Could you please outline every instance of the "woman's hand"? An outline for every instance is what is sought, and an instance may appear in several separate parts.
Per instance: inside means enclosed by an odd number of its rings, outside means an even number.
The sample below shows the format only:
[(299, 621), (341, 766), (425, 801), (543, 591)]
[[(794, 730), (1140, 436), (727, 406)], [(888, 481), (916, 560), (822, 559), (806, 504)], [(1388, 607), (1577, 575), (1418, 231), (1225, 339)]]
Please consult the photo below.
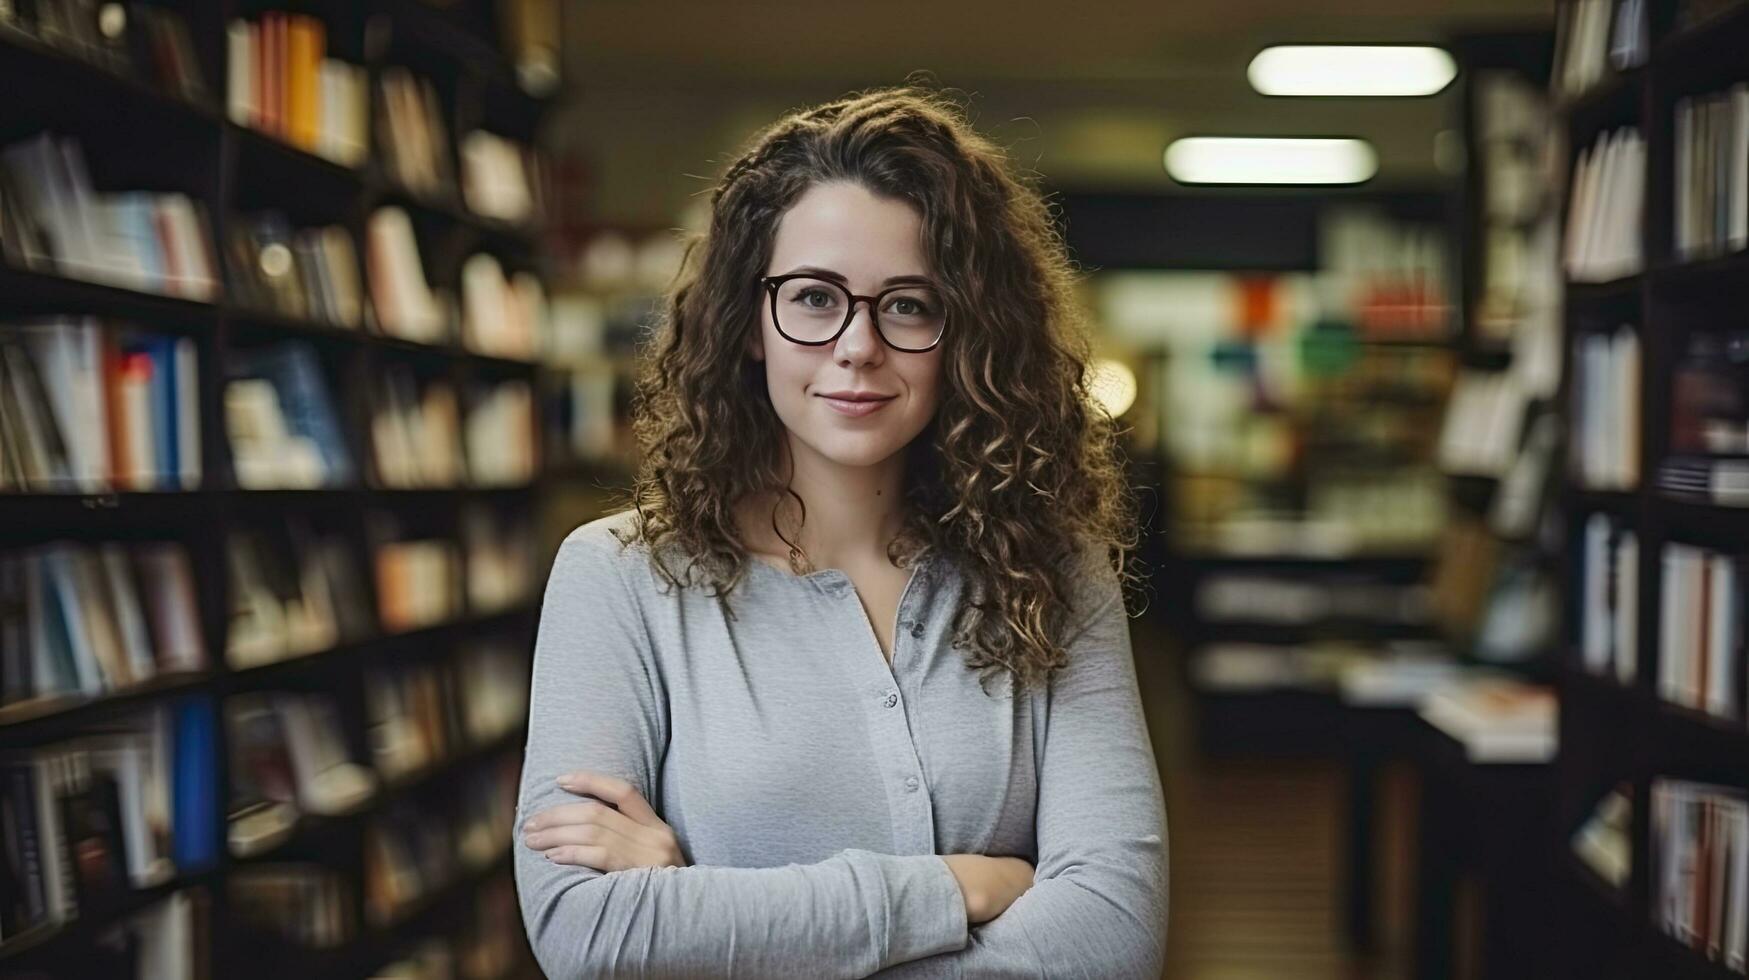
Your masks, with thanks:
[(986, 922), (999, 916), (1034, 884), (1035, 867), (1024, 859), (1012, 857), (994, 857), (976, 854), (953, 854), (942, 856), (959, 883), (966, 908), (968, 922), (974, 924)]
[(687, 864), (673, 831), (628, 781), (599, 773), (579, 771), (559, 777), (558, 784), (569, 793), (597, 797), (589, 801), (550, 807), (529, 818), (523, 826), (523, 844), (541, 852), (552, 863), (585, 866), (604, 872), (643, 867), (683, 867)]

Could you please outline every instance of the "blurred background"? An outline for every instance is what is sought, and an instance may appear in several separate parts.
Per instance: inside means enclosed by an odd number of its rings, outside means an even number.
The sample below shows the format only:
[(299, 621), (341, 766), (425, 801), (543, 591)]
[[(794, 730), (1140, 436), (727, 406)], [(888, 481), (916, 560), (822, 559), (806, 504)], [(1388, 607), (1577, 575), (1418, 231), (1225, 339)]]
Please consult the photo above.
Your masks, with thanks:
[(1721, 0), (1369, 0), (1341, 5), (1239, 0), (1219, 4), (563, 2), (559, 0), (0, 1), (0, 975), (7, 977), (535, 977), (507, 863), (540, 589), (563, 534), (621, 504), (637, 462), (628, 421), (635, 354), (717, 177), (757, 129), (791, 109), (920, 75), (964, 99), (973, 122), (1045, 191), (1076, 263), (1097, 346), (1095, 396), (1125, 426), (1149, 586), (1132, 619), (1132, 646), (1167, 799), (1172, 865), (1167, 978), (1717, 978), (1743, 974), (1749, 929), (1749, 807), (1741, 557), (1749, 547), (1749, 4)]

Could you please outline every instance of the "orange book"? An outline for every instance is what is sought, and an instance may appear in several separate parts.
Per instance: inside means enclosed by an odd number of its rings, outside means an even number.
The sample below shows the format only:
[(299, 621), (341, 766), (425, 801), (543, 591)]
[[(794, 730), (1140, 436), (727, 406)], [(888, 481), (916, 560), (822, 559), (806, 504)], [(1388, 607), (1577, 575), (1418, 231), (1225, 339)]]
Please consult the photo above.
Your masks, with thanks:
[(293, 15), (286, 18), (286, 52), (285, 75), (286, 133), (289, 141), (303, 148), (314, 150), (321, 129), (319, 85), (320, 65), (324, 56), (325, 42), (324, 25), (317, 19), (307, 15)]
[(126, 436), (125, 419), (121, 390), (122, 354), (113, 336), (104, 336), (102, 351), (103, 394), (108, 425), (110, 477), (113, 483), (120, 485), (132, 471), (131, 457)]

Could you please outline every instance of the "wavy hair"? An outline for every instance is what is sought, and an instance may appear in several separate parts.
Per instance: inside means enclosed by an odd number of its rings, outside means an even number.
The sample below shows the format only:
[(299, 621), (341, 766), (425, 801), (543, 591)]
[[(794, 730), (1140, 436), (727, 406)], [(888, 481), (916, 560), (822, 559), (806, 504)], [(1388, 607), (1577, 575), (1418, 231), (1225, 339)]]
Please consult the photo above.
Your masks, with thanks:
[(735, 517), (737, 503), (752, 494), (795, 494), (781, 469), (784, 428), (766, 392), (762, 365), (749, 357), (748, 339), (761, 325), (759, 277), (766, 273), (779, 220), (807, 189), (822, 182), (847, 181), (912, 205), (922, 217), (925, 255), (944, 291), (949, 315), (937, 414), (905, 450), (904, 528), (888, 547), (888, 558), (904, 568), (926, 551), (954, 556), (967, 578), (966, 600), (955, 614), (952, 643), (982, 676), (1007, 671), (1023, 686), (1040, 684), (1066, 662), (1066, 633), (1086, 610), (1069, 608), (1086, 555), (1099, 553), (1126, 585), (1139, 578), (1125, 554), (1136, 545), (1136, 520), (1115, 421), (1091, 399), (1087, 378), (1091, 347), (1073, 292), (1075, 273), (1042, 195), (1008, 171), (1004, 152), (973, 130), (959, 104), (936, 90), (913, 84), (865, 91), (786, 115), (757, 134), (712, 190), (709, 230), (693, 237), (640, 356), (632, 426), (642, 455), (630, 497), (639, 514), (625, 543), (642, 539), (662, 579), (681, 586), (707, 580), (720, 598), (734, 590), (749, 560)]

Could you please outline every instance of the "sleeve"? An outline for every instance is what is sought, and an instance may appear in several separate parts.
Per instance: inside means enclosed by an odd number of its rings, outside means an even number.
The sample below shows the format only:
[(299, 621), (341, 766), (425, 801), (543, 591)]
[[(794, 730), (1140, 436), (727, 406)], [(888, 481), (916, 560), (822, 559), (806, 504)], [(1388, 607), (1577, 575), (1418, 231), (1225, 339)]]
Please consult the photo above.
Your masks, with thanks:
[(786, 976), (863, 977), (893, 965), (963, 947), (968, 939), (964, 905), (956, 879), (939, 855), (898, 856), (845, 849), (818, 863), (770, 868), (688, 867), (607, 872), (552, 863), (520, 842), (520, 826), (534, 812), (577, 799), (556, 786), (559, 774), (576, 769), (591, 769), (627, 779), (659, 810), (656, 788), (668, 732), (666, 701), (645, 622), (624, 577), (616, 539), (585, 526), (563, 542), (548, 580), (534, 654), (526, 751), (517, 808), (513, 866), (525, 928), (539, 964), (552, 980), (621, 976), (662, 977)]
[(1116, 572), (1103, 559), (1080, 578), (1087, 615), (1078, 617), (1067, 648), (1068, 664), (1055, 675), (1048, 691), (1046, 734), (1040, 762), (1036, 819), (1037, 858), (1034, 885), (998, 918), (972, 928), (968, 945), (960, 950), (920, 959), (881, 973), (881, 977), (1007, 978), (1018, 977), (1158, 978), (1162, 975), (1166, 939), (1168, 865), (1165, 810), (1159, 774), (1142, 712), (1125, 608)]

